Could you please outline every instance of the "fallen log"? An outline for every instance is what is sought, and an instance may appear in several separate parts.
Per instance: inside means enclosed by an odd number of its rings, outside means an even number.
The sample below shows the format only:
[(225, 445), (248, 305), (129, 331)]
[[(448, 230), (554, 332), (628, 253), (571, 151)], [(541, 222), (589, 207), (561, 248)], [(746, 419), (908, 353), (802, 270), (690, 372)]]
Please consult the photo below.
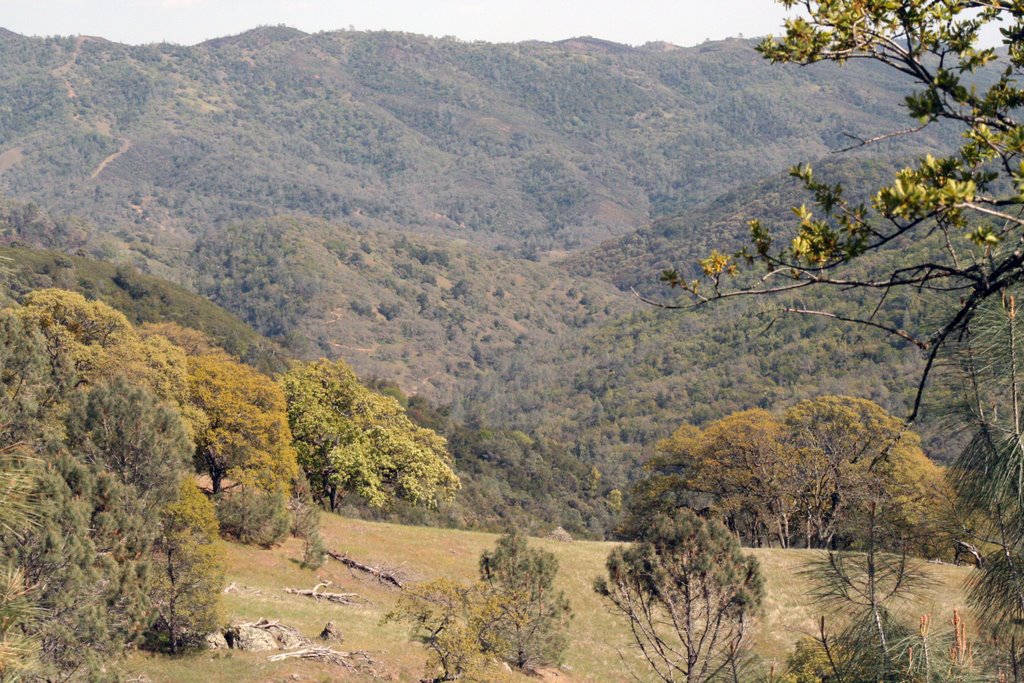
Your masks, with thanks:
[(348, 567), (371, 575), (381, 582), (392, 586), (401, 590), (403, 587), (403, 581), (393, 572), (367, 565), (350, 558), (347, 554), (343, 554), (328, 550), (326, 555)]
[(275, 662), (295, 658), (330, 663), (354, 671), (368, 671), (376, 675), (373, 666), (378, 663), (365, 651), (358, 651), (348, 652), (338, 651), (323, 647), (312, 647), (299, 650), (270, 656), (268, 661)]
[(332, 584), (330, 581), (322, 581), (311, 589), (305, 589), (285, 588), (284, 591), (289, 594), (298, 595), (309, 597), (317, 601), (324, 600), (345, 605), (357, 605), (362, 600), (356, 593), (336, 593), (320, 590)]

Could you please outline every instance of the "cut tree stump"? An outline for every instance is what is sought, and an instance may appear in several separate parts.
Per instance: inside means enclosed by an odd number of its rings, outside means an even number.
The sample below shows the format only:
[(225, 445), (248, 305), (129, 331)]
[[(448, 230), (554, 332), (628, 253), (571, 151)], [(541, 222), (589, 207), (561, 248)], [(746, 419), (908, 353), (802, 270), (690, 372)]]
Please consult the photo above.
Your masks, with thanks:
[(308, 597), (318, 601), (323, 600), (345, 605), (356, 605), (364, 600), (354, 593), (336, 593), (320, 590), (332, 584), (330, 581), (322, 581), (311, 589), (306, 589), (284, 588), (286, 593)]
[(392, 586), (401, 590), (403, 587), (403, 581), (394, 571), (390, 571), (377, 567), (373, 567), (357, 561), (351, 558), (347, 555), (328, 550), (326, 555), (348, 567), (371, 575), (381, 582)]
[(342, 634), (339, 629), (335, 626), (333, 622), (328, 621), (323, 629), (320, 633), (319, 638), (324, 641), (343, 642), (344, 639)]

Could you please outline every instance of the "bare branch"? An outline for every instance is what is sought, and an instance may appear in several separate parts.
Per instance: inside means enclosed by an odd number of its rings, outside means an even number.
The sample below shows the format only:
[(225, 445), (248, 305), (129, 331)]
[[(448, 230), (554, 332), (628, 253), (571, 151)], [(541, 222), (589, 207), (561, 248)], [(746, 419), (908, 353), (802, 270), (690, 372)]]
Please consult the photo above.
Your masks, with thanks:
[(816, 310), (793, 308), (781, 308), (781, 312), (825, 317), (841, 321), (860, 324), (879, 329), (903, 339), (913, 344), (923, 351), (929, 349), (929, 344), (921, 341), (910, 335), (904, 331), (867, 319), (847, 317), (834, 313)]
[(843, 133), (844, 136), (856, 141), (856, 143), (847, 147), (835, 150), (831, 150), (833, 154), (845, 153), (861, 147), (869, 145), (893, 138), (916, 133), (921, 131), (929, 125), (932, 121), (928, 121), (918, 126), (879, 135), (869, 138), (862, 138), (847, 133)]

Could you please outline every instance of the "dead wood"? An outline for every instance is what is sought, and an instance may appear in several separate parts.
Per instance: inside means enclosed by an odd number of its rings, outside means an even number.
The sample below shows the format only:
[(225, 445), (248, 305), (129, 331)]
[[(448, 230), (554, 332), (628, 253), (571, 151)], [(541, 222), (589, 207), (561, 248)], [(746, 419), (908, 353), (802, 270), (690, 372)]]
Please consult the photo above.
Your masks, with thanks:
[(369, 574), (382, 583), (392, 586), (399, 589), (403, 589), (403, 582), (396, 572), (377, 567), (370, 566), (350, 558), (347, 554), (343, 554), (328, 550), (326, 555), (350, 568)]
[(356, 593), (336, 593), (320, 590), (332, 584), (330, 581), (322, 581), (311, 589), (305, 589), (285, 588), (284, 591), (290, 594), (306, 596), (318, 601), (323, 600), (345, 605), (356, 605), (362, 600)]
[(342, 652), (323, 647), (310, 647), (304, 649), (270, 656), (269, 661), (273, 662), (296, 658), (328, 663), (343, 667), (349, 670), (368, 672), (376, 677), (377, 673), (373, 667), (378, 663), (365, 651)]

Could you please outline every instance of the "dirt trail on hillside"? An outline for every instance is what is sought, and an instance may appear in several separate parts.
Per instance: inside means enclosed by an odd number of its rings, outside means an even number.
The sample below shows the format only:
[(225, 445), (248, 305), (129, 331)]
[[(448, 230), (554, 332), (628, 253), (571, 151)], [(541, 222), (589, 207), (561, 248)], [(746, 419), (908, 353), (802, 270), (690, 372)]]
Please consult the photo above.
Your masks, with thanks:
[(77, 94), (73, 85), (69, 79), (68, 74), (77, 62), (83, 45), (88, 38), (80, 36), (75, 39), (75, 45), (71, 56), (67, 62), (51, 71), (51, 75), (61, 79), (65, 86), (68, 99), (73, 99), (77, 98)]
[(89, 178), (94, 179), (111, 163), (128, 151), (132, 145), (132, 141), (126, 138), (121, 140), (120, 146), (118, 150), (101, 161)]

